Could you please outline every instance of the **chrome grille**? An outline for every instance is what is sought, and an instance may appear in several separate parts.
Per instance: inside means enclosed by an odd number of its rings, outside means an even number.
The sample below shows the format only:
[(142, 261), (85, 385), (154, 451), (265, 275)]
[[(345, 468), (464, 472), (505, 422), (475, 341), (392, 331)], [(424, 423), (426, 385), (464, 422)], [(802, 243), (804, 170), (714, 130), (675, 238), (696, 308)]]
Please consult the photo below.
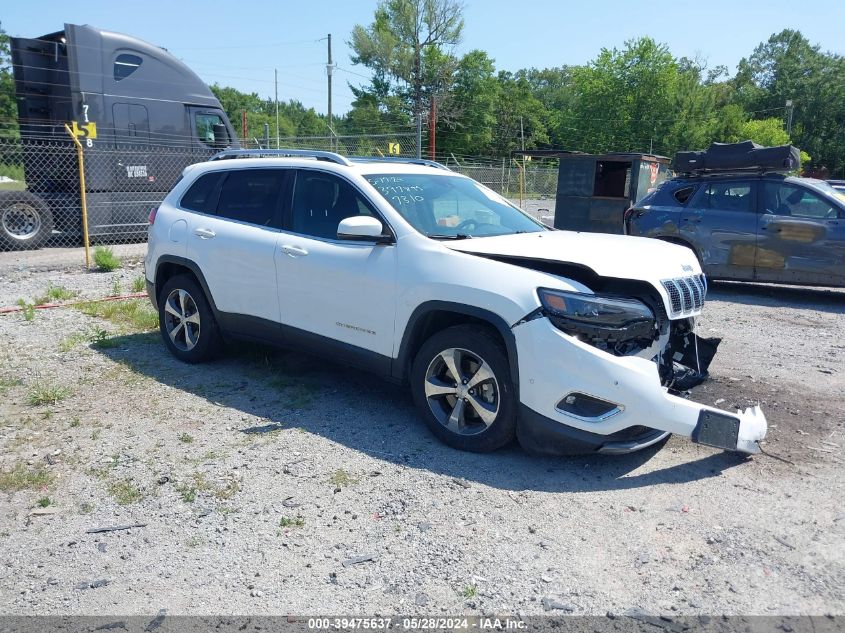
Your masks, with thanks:
[(665, 280), (660, 281), (669, 296), (671, 308), (669, 317), (676, 317), (695, 312), (702, 308), (707, 290), (706, 277), (703, 275), (691, 276)]

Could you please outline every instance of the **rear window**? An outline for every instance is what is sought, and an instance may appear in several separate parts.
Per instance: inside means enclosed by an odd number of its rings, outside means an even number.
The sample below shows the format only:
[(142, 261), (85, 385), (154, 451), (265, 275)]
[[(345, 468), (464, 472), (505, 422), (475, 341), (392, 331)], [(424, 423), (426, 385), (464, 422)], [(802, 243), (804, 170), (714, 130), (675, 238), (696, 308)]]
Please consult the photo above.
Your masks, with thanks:
[(674, 199), (681, 205), (685, 205), (695, 191), (695, 186), (686, 186), (688, 187), (683, 187), (675, 191), (673, 194)]
[(221, 217), (263, 226), (280, 227), (278, 205), (282, 183), (286, 171), (278, 169), (237, 169), (231, 171), (222, 186), (217, 207), (217, 214)]
[(217, 185), (221, 179), (225, 174), (225, 172), (211, 172), (203, 175), (194, 182), (183, 196), (180, 202), (180, 206), (185, 209), (195, 211), (212, 214), (215, 210), (216, 202)]

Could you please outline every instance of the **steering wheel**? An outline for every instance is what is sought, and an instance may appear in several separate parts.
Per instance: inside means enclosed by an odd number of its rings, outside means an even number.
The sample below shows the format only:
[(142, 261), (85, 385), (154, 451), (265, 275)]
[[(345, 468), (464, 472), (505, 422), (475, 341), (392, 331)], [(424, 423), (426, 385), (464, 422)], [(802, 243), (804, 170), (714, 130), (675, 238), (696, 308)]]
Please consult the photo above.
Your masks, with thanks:
[(477, 228), (484, 226), (498, 226), (488, 222), (480, 222), (473, 218), (468, 218), (470, 219), (465, 220), (460, 223), (455, 227), (457, 231), (465, 230), (471, 226)]

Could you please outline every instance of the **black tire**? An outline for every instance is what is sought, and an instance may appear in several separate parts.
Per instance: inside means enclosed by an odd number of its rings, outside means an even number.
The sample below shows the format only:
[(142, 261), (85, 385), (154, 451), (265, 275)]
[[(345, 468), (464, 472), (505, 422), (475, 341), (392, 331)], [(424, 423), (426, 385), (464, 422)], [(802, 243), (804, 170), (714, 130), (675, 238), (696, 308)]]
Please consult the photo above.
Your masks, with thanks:
[[(208, 300), (199, 284), (193, 276), (186, 274), (181, 274), (173, 277), (164, 284), (158, 298), (160, 330), (164, 343), (175, 357), (187, 363), (200, 363), (213, 359), (221, 349), (222, 339)], [(168, 305), (177, 312), (188, 316), (184, 319), (168, 310)]]
[[(515, 438), (517, 403), (506, 352), (493, 331), (476, 325), (460, 325), (445, 329), (431, 336), (421, 347), (414, 358), (410, 374), (411, 389), (414, 400), (430, 430), (444, 443), (456, 449), (475, 452), (489, 452), (509, 444)], [(439, 388), (448, 389), (452, 373), (442, 354), (450, 350), (458, 350), (457, 360), (461, 367), (456, 367), (466, 396), (457, 416), (459, 420), (456, 424), (447, 419), (455, 415), (460, 395), (456, 380), (451, 380), (456, 390), (455, 395), (447, 394), (427, 395), (426, 389)], [(480, 388), (468, 393), (466, 391), (472, 384), (472, 377), (479, 372), (482, 363), (486, 363), (494, 378), (479, 382)], [(492, 421), (485, 422), (479, 411)], [(451, 354), (453, 365), (457, 359)]]
[(53, 229), (53, 217), (49, 206), (41, 198), (27, 191), (6, 191), (0, 193), (0, 246), (4, 250), (14, 250), (35, 249), (39, 248), (51, 237)]

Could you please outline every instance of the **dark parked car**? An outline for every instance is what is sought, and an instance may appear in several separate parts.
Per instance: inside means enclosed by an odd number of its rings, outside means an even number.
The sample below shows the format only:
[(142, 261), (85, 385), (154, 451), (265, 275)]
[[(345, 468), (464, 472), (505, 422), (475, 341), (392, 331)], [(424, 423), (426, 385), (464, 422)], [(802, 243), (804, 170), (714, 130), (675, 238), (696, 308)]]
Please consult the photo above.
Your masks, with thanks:
[(845, 286), (845, 194), (824, 181), (772, 173), (714, 173), (676, 177), (667, 181), (625, 212), (624, 230), (628, 235), (651, 237), (687, 246), (695, 252), (709, 278), (829, 286)]

